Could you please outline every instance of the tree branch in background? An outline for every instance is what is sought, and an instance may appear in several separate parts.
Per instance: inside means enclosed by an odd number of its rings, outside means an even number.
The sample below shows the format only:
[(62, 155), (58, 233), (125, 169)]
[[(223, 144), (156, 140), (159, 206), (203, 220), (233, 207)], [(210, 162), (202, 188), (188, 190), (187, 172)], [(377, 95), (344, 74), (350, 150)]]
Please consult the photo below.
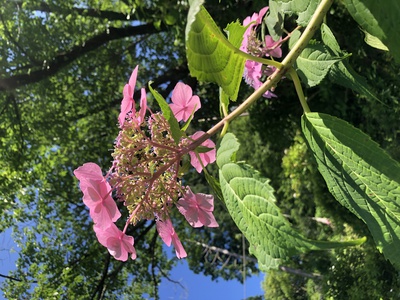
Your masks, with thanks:
[[(244, 259), (243, 255), (231, 252), (225, 249), (219, 248), (214, 246), (210, 246), (206, 244), (191, 240), (186, 240), (197, 245), (202, 246), (204, 249), (205, 247), (206, 257), (210, 252), (214, 252), (218, 254), (214, 257), (213, 261), (215, 261), (216, 257), (219, 258), (219, 253), (229, 256), (227, 260), (224, 265), (228, 262), (230, 257), (233, 257), (237, 259)], [(308, 273), (301, 270), (291, 268), (289, 267), (281, 266), (278, 268), (282, 271), (296, 275), (309, 278), (322, 278), (322, 275), (315, 273)], [(257, 261), (254, 257), (245, 256), (246, 261), (251, 261), (257, 263)]]
[(96, 294), (98, 294), (97, 300), (98, 299), (102, 299), (104, 294), (105, 288), (105, 281), (107, 277), (110, 263), (110, 259), (111, 255), (107, 252), (106, 258), (102, 274), (101, 278), (91, 297), (91, 299), (95, 299)]
[(16, 46), (30, 61), (34, 66), (40, 66), (41, 64), (41, 63), (33, 58), (14, 38), (8, 29), (6, 22), (5, 22), (2, 14), (0, 14), (1, 23), (2, 23), (4, 30), (4, 32), (10, 42)]
[[(130, 14), (107, 10), (102, 10), (91, 8), (82, 8), (74, 7), (70, 10), (66, 10), (65, 8), (58, 6), (54, 5), (50, 5), (46, 2), (42, 2), (37, 5), (29, 7), (33, 11), (40, 11), (45, 13), (49, 13), (60, 14), (65, 15), (73, 13), (86, 17), (90, 17), (104, 19), (111, 21), (133, 21)], [(146, 10), (146, 14), (144, 14), (139, 10), (134, 10), (134, 13), (135, 19), (144, 19), (149, 16), (153, 16), (157, 11), (151, 10)], [(16, 4), (20, 6), (24, 3), (21, 1), (17, 1)]]
[[(13, 277), (1, 274), (0, 273), (0, 277), (8, 279), (14, 281), (22, 282), (24, 280), (22, 280), (18, 278)], [(30, 283), (37, 283), (37, 281), (30, 281)]]
[(27, 74), (22, 74), (0, 79), (0, 91), (13, 90), (27, 84), (35, 83), (55, 74), (62, 68), (78, 58), (89, 52), (94, 50), (111, 41), (137, 35), (152, 34), (158, 33), (166, 29), (165, 25), (159, 30), (155, 28), (153, 24), (144, 24), (144, 25), (124, 27), (122, 28), (117, 28), (113, 27), (109, 28), (102, 33), (90, 39), (81, 45), (75, 46), (69, 51), (58, 54), (55, 58), (39, 70), (33, 71)]

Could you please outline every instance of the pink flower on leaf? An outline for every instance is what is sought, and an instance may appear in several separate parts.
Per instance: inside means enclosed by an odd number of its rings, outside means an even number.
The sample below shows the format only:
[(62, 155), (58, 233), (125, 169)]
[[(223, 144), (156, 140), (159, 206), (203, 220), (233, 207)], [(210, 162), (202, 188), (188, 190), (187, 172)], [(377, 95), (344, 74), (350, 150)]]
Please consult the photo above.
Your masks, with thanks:
[(110, 254), (116, 259), (122, 261), (126, 261), (128, 258), (128, 253), (131, 253), (131, 259), (136, 259), (136, 252), (134, 246), (134, 238), (127, 235), (117, 228), (117, 227), (114, 223), (110, 223), (107, 228), (103, 228), (99, 226), (95, 225), (94, 228), (97, 238), (100, 243), (107, 248)]
[(181, 82), (178, 82), (175, 87), (172, 93), (171, 99), (172, 103), (171, 102), (170, 107), (174, 115), (178, 122), (183, 120), (185, 123), (191, 115), (201, 107), (200, 99), (197, 95), (193, 95), (191, 87)]
[(192, 227), (202, 227), (203, 225), (209, 227), (217, 227), (219, 226), (213, 214), (214, 206), (214, 196), (200, 193), (194, 194), (188, 186), (186, 194), (179, 200), (177, 205), (180, 212), (181, 212)]
[(160, 236), (164, 242), (168, 247), (172, 244), (174, 245), (177, 258), (181, 259), (187, 256), (187, 254), (181, 242), (180, 241), (178, 236), (173, 227), (170, 219), (168, 219), (164, 221), (158, 220), (156, 223), (157, 230)]
[[(212, 149), (209, 151), (201, 153), (197, 153), (193, 151), (190, 151), (189, 153), (191, 161), (191, 165), (195, 168), (197, 172), (201, 173), (202, 169), (202, 164), (204, 167), (210, 163), (211, 163), (215, 162), (216, 158), (216, 154), (215, 143), (211, 140), (209, 139), (204, 142), (200, 145), (206, 147)], [(191, 136), (191, 139), (196, 140), (201, 137), (204, 133), (203, 131), (199, 131), (197, 132)], [(198, 157), (200, 158), (201, 162), (199, 161)]]
[(125, 85), (123, 91), (123, 98), (121, 104), (121, 111), (119, 115), (119, 121), (120, 127), (122, 127), (125, 121), (125, 117), (131, 110), (133, 114), (134, 112), (135, 114), (135, 108), (133, 96), (136, 84), (138, 68), (138, 66), (136, 66), (136, 67), (133, 71), (130, 77), (128, 84)]

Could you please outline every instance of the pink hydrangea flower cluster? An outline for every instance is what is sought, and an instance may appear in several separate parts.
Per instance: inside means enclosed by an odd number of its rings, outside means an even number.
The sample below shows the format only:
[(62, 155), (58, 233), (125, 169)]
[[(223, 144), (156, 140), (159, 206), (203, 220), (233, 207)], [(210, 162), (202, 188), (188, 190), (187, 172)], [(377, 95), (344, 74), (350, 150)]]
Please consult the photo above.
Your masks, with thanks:
[[(215, 144), (209, 139), (204, 140), (201, 144), (207, 151), (196, 152), (196, 141), (204, 137), (204, 132), (199, 131), (190, 136), (183, 135), (177, 144), (173, 138), (170, 127), (168, 122), (161, 112), (153, 113), (147, 106), (147, 95), (145, 89), (141, 88), (140, 108), (137, 112), (134, 97), (138, 68), (136, 67), (124, 88), (120, 114), (118, 119), (120, 131), (116, 140), (113, 155), (113, 164), (105, 177), (98, 165), (94, 163), (86, 163), (73, 172), (80, 182), (80, 187), (83, 193), (83, 201), (90, 211), (90, 215), (94, 222), (94, 230), (99, 241), (115, 259), (124, 261), (128, 259), (129, 254), (132, 259), (136, 259), (136, 252), (134, 246), (134, 238), (125, 234), (129, 223), (134, 225), (141, 220), (156, 220), (156, 228), (161, 238), (167, 246), (174, 244), (177, 258), (185, 258), (187, 254), (174, 229), (170, 217), (170, 210), (176, 207), (192, 227), (219, 227), (213, 214), (214, 206), (214, 196), (200, 193), (196, 194), (191, 191), (190, 187), (182, 185), (180, 164), (184, 155), (189, 154), (192, 166), (200, 173), (205, 166), (215, 161), (216, 157)], [(175, 87), (172, 93), (170, 108), (178, 122), (182, 121), (187, 122), (201, 106), (199, 96), (193, 95), (190, 86), (180, 82)], [(127, 208), (130, 214), (122, 231), (114, 223), (122, 216), (113, 196)]]
[[(259, 13), (254, 13), (251, 17), (247, 17), (243, 22), (243, 26), (248, 26), (244, 34), (243, 40), (240, 49), (242, 51), (258, 57), (273, 57), (278, 58), (282, 57), (282, 51), (280, 45), (282, 38), (275, 42), (269, 34), (262, 38), (262, 42), (257, 35), (257, 27), (262, 24), (263, 19), (269, 8), (268, 6), (261, 9)], [(270, 75), (274, 72), (275, 68), (271, 66), (265, 66), (261, 63), (250, 60), (247, 60), (245, 64), (245, 68), (243, 76), (247, 84), (251, 86), (255, 89), (257, 89), (263, 84), (262, 80)], [(267, 91), (263, 96), (267, 98), (277, 97), (273, 92)]]

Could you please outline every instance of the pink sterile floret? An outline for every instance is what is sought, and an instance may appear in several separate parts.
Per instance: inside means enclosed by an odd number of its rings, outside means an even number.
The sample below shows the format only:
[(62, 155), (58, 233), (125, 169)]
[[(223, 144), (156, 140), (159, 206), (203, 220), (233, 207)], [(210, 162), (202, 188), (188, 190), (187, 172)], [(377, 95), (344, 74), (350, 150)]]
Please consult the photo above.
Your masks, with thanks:
[[(270, 49), (274, 47), (274, 46), (282, 41), (282, 38), (280, 38), (276, 43), (273, 39), (272, 36), (268, 35), (266, 35), (265, 38), (265, 45), (267, 49)], [(282, 50), (280, 46), (279, 46), (269, 51), (266, 56), (270, 56), (278, 58), (281, 58), (282, 56)]]
[(179, 210), (185, 217), (191, 226), (196, 227), (206, 226), (209, 227), (217, 227), (219, 226), (213, 214), (214, 206), (214, 196), (200, 193), (194, 194), (189, 187), (188, 187), (183, 198), (179, 199), (177, 206)]
[(90, 186), (88, 186), (84, 193), (83, 201), (90, 210), (90, 215), (95, 223), (103, 227), (107, 227), (109, 223), (117, 221), (121, 215), (115, 202), (111, 196), (111, 187), (108, 182), (104, 181), (98, 182), (100, 181), (89, 180)]
[(172, 244), (174, 245), (177, 258), (181, 259), (187, 256), (187, 254), (181, 242), (180, 241), (178, 236), (173, 227), (170, 219), (168, 219), (164, 221), (158, 220), (156, 223), (157, 230), (160, 236), (164, 242), (168, 247)]
[(138, 65), (133, 71), (130, 77), (128, 84), (125, 85), (123, 91), (123, 98), (121, 104), (121, 111), (119, 115), (119, 121), (120, 127), (122, 127), (125, 121), (126, 114), (131, 111), (135, 114), (135, 108), (133, 96), (136, 83), (138, 69)]
[[(197, 172), (201, 173), (202, 169), (202, 163), (204, 167), (210, 163), (213, 163), (216, 159), (216, 154), (215, 143), (211, 140), (209, 139), (204, 142), (200, 145), (209, 148), (211, 148), (211, 150), (206, 152), (196, 154), (194, 151), (190, 151), (189, 153), (191, 160), (191, 164), (197, 171)], [(197, 132), (191, 136), (191, 139), (196, 140), (201, 137), (204, 133), (203, 131), (199, 131)], [(201, 164), (197, 156), (197, 154), (200, 158), (201, 160)]]
[(243, 26), (245, 26), (249, 25), (246, 30), (244, 34), (243, 40), (240, 49), (241, 50), (247, 53), (248, 53), (247, 48), (248, 42), (248, 38), (251, 33), (251, 32), (255, 26), (260, 25), (262, 21), (262, 19), (268, 10), (269, 8), (268, 6), (263, 8), (262, 8), (258, 14), (256, 13), (253, 14), (252, 17), (249, 16), (245, 18), (243, 22)]
[(126, 261), (128, 258), (128, 253), (131, 253), (131, 258), (136, 260), (136, 252), (133, 246), (134, 242), (134, 238), (127, 235), (117, 228), (117, 227), (114, 223), (110, 223), (107, 228), (102, 228), (96, 225), (94, 226), (94, 230), (96, 234), (98, 240), (102, 245), (106, 247), (111, 255), (116, 259), (122, 261)]
[(172, 93), (171, 99), (172, 103), (169, 105), (172, 111), (178, 122), (183, 120), (185, 123), (193, 113), (198, 110), (201, 106), (200, 100), (197, 95), (192, 95), (192, 90), (190, 86), (185, 84), (181, 82), (178, 82), (175, 87)]
[(111, 187), (110, 185), (103, 176), (100, 167), (94, 163), (86, 163), (74, 171), (74, 175), (80, 180), (80, 187), (84, 195), (83, 201), (90, 210), (90, 215), (95, 223), (102, 227), (106, 227), (109, 223), (114, 222), (119, 219), (121, 215), (114, 200), (111, 196)]

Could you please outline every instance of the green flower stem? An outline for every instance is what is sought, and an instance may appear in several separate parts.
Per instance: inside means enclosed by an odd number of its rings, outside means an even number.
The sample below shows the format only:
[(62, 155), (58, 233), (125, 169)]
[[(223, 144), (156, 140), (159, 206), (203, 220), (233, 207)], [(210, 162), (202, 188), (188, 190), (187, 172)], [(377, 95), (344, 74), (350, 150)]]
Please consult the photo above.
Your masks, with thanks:
[(291, 68), (288, 73), (290, 76), (293, 82), (299, 99), (305, 113), (307, 113), (311, 112), (304, 95), (303, 90), (301, 85), (300, 80), (296, 71), (292, 68)]
[[(227, 123), (239, 116), (245, 111), (247, 110), (250, 105), (261, 97), (268, 90), (277, 85), (277, 84), (285, 74), (289, 74), (293, 81), (303, 109), (306, 113), (310, 111), (305, 99), (303, 93), (299, 79), (295, 71), (291, 71), (293, 65), (298, 57), (307, 45), (314, 34), (318, 29), (334, 0), (322, 0), (314, 13), (312, 18), (299, 39), (285, 58), (281, 63), (269, 60), (263, 59), (263, 62), (273, 66), (277, 65), (279, 67), (265, 82), (260, 88), (256, 90), (239, 106), (235, 110), (225, 117), (190, 146), (191, 149), (194, 149), (210, 137), (216, 134)], [(256, 61), (253, 56), (249, 55), (251, 59)]]

